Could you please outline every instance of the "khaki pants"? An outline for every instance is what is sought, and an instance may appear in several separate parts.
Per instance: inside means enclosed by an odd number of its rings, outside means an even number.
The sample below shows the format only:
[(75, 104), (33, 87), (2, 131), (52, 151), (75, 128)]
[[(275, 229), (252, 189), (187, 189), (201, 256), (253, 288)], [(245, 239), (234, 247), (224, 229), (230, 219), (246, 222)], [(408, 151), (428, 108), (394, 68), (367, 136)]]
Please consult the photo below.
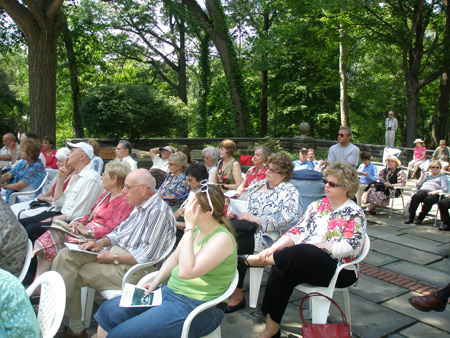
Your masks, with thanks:
[[(52, 270), (56, 271), (61, 274), (66, 286), (66, 304), (65, 315), (70, 319), (80, 319), (82, 314), (81, 305), (81, 287), (87, 286), (99, 290), (105, 290), (110, 289), (117, 290), (121, 289), (123, 276), (133, 265), (121, 264), (101, 264), (97, 262), (96, 256), (91, 254), (73, 251), (64, 248), (59, 253), (53, 263)], [(115, 254), (122, 254), (129, 252), (118, 246), (113, 246), (110, 251)], [(142, 278), (143, 274), (135, 273), (131, 282), (136, 283)]]

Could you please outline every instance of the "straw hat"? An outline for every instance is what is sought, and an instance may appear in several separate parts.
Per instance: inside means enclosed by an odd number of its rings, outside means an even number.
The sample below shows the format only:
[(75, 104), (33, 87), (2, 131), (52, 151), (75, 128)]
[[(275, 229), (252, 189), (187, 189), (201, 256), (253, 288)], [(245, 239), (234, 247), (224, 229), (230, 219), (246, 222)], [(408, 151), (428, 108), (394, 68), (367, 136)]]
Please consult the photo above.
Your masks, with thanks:
[(418, 138), (416, 139), (415, 139), (413, 143), (415, 144), (418, 143), (422, 143), (423, 145), (424, 141), (422, 139)]
[(397, 167), (400, 166), (401, 166), (401, 162), (398, 158), (394, 156), (391, 156), (387, 158), (386, 159), (385, 161), (387, 165), (387, 162), (391, 160), (396, 162), (397, 163)]

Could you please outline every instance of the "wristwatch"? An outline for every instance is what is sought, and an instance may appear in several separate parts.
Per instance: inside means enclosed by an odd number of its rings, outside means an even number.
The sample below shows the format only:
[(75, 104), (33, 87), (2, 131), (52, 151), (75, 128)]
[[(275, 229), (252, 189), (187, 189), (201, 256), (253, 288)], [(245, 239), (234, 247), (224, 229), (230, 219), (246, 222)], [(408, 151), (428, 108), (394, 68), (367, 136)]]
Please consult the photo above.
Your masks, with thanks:
[(193, 228), (185, 228), (184, 231), (185, 233), (191, 231), (193, 231)]
[(88, 236), (91, 237), (92, 237), (92, 233), (93, 231), (94, 230), (90, 229), (88, 231)]
[(118, 258), (118, 254), (115, 254), (114, 257), (114, 264), (118, 265), (119, 263)]

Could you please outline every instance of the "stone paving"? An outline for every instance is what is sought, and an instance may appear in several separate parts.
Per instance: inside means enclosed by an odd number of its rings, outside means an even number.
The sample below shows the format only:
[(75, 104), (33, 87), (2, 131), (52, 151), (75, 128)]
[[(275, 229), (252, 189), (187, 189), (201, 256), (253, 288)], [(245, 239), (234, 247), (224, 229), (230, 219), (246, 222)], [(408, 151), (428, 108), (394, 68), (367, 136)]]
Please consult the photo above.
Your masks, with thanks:
[[(450, 263), (449, 254), (450, 232), (438, 231), (433, 219), (426, 219), (422, 225), (405, 225), (403, 222), (407, 217), (395, 212), (390, 220), (387, 212), (381, 211), (376, 215), (368, 216), (368, 233), (371, 239), (371, 249), (361, 268), (360, 279), (356, 287), (350, 287), (352, 337), (372, 338), (379, 337), (395, 337), (424, 338), (431, 337), (450, 338), (450, 306), (443, 312), (421, 312), (412, 307), (407, 298), (447, 285), (450, 281)], [(257, 309), (247, 307), (232, 314), (226, 314), (221, 326), (222, 337), (255, 337), (264, 329), (264, 318), (259, 309), (263, 296), (268, 273), (267, 268), (263, 278)], [(282, 322), (282, 337), (301, 337), (301, 321), (298, 308), (303, 294), (296, 290), (291, 297), (288, 307)], [(336, 310), (331, 308), (329, 322), (338, 322), (340, 318)], [(243, 290), (248, 301), (248, 277)], [(401, 199), (397, 198), (394, 206), (401, 209)], [(89, 331), (90, 336), (97, 329), (94, 322)], [(341, 304), (341, 295), (334, 297)], [(406, 195), (405, 200), (410, 199)]]

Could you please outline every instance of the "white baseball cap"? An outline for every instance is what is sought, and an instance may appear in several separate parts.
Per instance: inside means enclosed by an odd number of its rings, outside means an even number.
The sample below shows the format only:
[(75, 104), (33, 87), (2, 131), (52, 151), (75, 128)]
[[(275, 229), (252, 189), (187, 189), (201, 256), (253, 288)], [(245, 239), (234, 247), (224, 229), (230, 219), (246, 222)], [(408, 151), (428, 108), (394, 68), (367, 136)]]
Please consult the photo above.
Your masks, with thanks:
[(89, 144), (84, 142), (73, 143), (67, 142), (67, 145), (69, 149), (76, 148), (81, 148), (86, 154), (89, 158), (90, 159), (92, 159), (94, 155), (93, 151), (93, 147)]

